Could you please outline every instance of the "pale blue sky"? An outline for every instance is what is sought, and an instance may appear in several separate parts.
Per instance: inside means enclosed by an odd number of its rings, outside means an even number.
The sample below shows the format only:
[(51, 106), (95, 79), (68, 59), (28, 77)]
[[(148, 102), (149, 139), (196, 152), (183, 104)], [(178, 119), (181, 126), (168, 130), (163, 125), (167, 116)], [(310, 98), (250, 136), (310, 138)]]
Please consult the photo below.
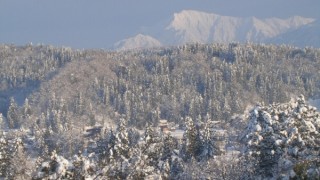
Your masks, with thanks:
[(201, 10), (202, 11), (224, 15), (245, 17), (254, 16), (261, 18), (274, 17), (286, 18), (295, 15), (320, 19), (320, 14), (319, 10), (320, 4), (320, 0), (95, 0), (91, 1), (87, 0), (0, 0), (0, 43), (13, 43), (18, 45), (22, 45), (28, 42), (50, 44), (60, 46), (64, 45), (76, 48), (109, 48), (117, 41), (133, 35), (140, 31), (142, 27), (146, 27), (154, 25), (161, 21), (168, 20), (174, 12), (178, 12), (185, 9)]

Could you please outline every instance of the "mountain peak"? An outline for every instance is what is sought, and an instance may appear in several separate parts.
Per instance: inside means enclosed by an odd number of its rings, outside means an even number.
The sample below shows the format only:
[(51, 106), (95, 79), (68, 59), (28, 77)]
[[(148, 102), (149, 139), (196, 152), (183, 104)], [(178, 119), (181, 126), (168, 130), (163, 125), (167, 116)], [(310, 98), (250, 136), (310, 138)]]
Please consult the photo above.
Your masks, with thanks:
[(179, 36), (179, 43), (194, 42), (206, 42), (210, 35), (210, 30), (214, 23), (217, 18), (218, 20), (221, 16), (219, 15), (202, 12), (191, 10), (184, 10), (179, 13), (175, 13), (172, 22), (167, 26), (166, 30), (175, 32), (175, 36)]
[(120, 41), (115, 44), (115, 49), (120, 50), (126, 50), (144, 48), (148, 48), (157, 47), (161, 46), (161, 43), (156, 39), (150, 36), (141, 34), (137, 34), (136, 36), (126, 39)]

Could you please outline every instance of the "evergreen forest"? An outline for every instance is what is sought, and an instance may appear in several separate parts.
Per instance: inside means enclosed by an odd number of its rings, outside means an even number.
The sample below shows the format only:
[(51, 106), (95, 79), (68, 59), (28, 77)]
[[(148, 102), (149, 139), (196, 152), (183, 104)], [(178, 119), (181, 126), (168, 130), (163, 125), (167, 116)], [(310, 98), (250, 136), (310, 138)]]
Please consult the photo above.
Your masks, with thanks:
[[(244, 179), (320, 179), (320, 113), (317, 108), (309, 104), (309, 100), (320, 100), (320, 49), (309, 47), (301, 48), (285, 45), (271, 45), (247, 43), (211, 44), (192, 43), (178, 46), (120, 51), (111, 51), (96, 49), (79, 50), (70, 48), (28, 44), (23, 46), (4, 44), (0, 45), (0, 179)], [(167, 122), (168, 126), (166, 131), (160, 128), (162, 122)]]

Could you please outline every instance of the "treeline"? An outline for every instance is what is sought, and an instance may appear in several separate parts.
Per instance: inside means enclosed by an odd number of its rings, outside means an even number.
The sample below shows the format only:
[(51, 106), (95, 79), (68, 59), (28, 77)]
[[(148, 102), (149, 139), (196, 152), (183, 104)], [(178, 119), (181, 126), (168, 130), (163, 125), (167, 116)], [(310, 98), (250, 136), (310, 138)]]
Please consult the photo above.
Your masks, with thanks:
[(319, 96), (320, 92), (319, 60), (320, 50), (312, 48), (301, 49), (288, 46), (245, 44), (192, 44), (176, 47), (154, 49), (137, 51), (109, 52), (94, 50), (81, 51), (68, 48), (57, 48), (42, 45), (36, 46), (27, 45), (20, 47), (9, 45), (2, 45), (0, 52), (1, 81), (0, 88), (1, 113), (9, 120), (7, 113), (10, 108), (10, 99), (18, 103), (20, 109), (27, 99), (27, 103), (30, 107), (30, 118), (22, 118), (24, 109), (16, 110), (18, 119), (15, 127), (26, 126), (32, 126), (36, 122), (42, 128), (50, 127), (57, 130), (55, 123), (64, 124), (58, 127), (71, 126), (83, 127), (84, 125), (105, 124), (112, 124), (112, 120), (117, 121), (120, 115), (124, 115), (128, 124), (142, 129), (147, 122), (157, 126), (159, 119), (166, 119), (171, 122), (184, 126), (183, 118), (189, 116), (198, 123), (205, 122), (207, 118), (222, 121), (228, 120), (232, 115), (243, 112), (246, 107), (257, 102), (269, 103), (286, 101), (295, 94), (305, 94), (306, 98)]

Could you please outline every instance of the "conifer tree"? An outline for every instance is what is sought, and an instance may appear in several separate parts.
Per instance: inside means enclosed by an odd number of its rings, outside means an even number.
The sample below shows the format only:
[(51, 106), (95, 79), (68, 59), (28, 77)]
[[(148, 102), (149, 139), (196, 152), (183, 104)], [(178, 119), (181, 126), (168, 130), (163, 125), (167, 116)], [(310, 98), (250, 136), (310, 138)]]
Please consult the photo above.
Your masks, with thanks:
[(115, 144), (114, 148), (115, 150), (116, 156), (123, 158), (129, 158), (130, 154), (129, 155), (130, 150), (129, 145), (130, 141), (129, 143), (128, 131), (126, 126), (126, 122), (125, 119), (121, 118), (116, 131), (115, 138)]
[(127, 177), (129, 173), (128, 167), (129, 168), (130, 167), (129, 160), (131, 156), (131, 149), (130, 151), (128, 132), (126, 125), (126, 122), (124, 118), (121, 118), (116, 131), (115, 135), (115, 139), (114, 148), (110, 150), (110, 159), (109, 168), (107, 174), (108, 177), (114, 179), (123, 179)]
[(208, 159), (209, 158), (213, 157), (213, 155), (220, 153), (218, 152), (219, 150), (214, 141), (214, 134), (213, 130), (214, 126), (213, 122), (209, 119), (206, 123), (205, 125), (203, 137), (203, 154), (204, 158)]
[(4, 118), (1, 112), (0, 115), (0, 133), (3, 128), (4, 130), (6, 126)]
[(14, 179), (29, 179), (31, 178), (30, 175), (33, 169), (34, 168), (35, 168), (28, 158), (26, 154), (22, 140), (19, 138), (15, 140), (15, 144), (13, 144), (14, 154), (14, 155), (11, 159), (11, 168), (14, 173)]
[(20, 120), (19, 114), (18, 107), (13, 97), (10, 98), (10, 103), (8, 111), (7, 117), (9, 128), (18, 128), (20, 124), (19, 122)]
[(30, 106), (28, 98), (26, 98), (22, 109), (22, 116), (24, 120), (25, 118), (25, 120), (29, 118), (30, 117), (32, 113), (31, 106)]
[(9, 147), (9, 143), (7, 139), (6, 138), (5, 134), (0, 130), (0, 178), (7, 178), (8, 176), (10, 161)]
[(171, 164), (172, 160), (172, 155), (173, 151), (176, 147), (177, 142), (175, 142), (175, 139), (169, 134), (167, 134), (162, 141), (163, 141), (162, 153), (161, 153), (162, 155), (161, 160), (164, 161), (168, 161), (169, 165)]
[[(200, 135), (199, 129), (194, 125), (193, 120), (189, 117), (187, 117), (186, 120), (186, 130), (184, 134), (184, 138), (185, 142), (184, 141), (186, 148), (186, 153), (192, 157), (197, 158), (195, 159), (199, 160), (198, 158), (200, 157), (202, 149), (202, 141)], [(188, 162), (190, 159), (189, 157)]]

